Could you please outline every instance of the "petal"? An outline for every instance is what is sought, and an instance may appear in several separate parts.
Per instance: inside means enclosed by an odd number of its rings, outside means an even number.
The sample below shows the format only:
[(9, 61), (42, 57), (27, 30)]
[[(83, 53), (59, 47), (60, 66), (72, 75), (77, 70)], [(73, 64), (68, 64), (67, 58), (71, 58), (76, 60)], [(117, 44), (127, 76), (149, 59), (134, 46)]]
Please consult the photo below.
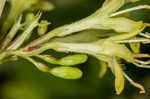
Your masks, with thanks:
[(105, 62), (101, 61), (100, 62), (99, 61), (100, 65), (99, 77), (102, 78), (105, 74), (107, 70), (107, 64)]
[(106, 16), (111, 14), (116, 11), (122, 6), (124, 5), (125, 1), (126, 0), (105, 0), (104, 4), (103, 4), (102, 8), (101, 8), (94, 14), (98, 13), (96, 14), (101, 14), (102, 16)]
[(108, 39), (104, 40), (102, 43), (102, 41), (98, 41), (98, 44), (101, 45), (101, 53), (107, 55), (112, 56), (116, 56), (122, 58), (127, 61), (129, 62), (133, 62), (134, 61), (133, 56), (133, 55), (129, 49), (124, 45), (122, 44), (118, 44), (111, 40), (106, 40)]
[(124, 78), (122, 70), (120, 67), (120, 65), (118, 63), (116, 58), (114, 57), (111, 63), (108, 63), (112, 66), (110, 66), (113, 73), (114, 73), (115, 77), (115, 84), (116, 94), (118, 95), (123, 91), (124, 87)]

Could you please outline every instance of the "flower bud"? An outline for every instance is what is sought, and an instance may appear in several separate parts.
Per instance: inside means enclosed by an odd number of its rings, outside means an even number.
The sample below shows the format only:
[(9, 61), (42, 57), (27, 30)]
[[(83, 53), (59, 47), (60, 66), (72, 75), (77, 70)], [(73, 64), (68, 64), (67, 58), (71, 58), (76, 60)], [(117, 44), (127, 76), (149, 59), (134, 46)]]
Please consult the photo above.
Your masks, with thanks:
[(76, 55), (72, 55), (65, 57), (61, 59), (60, 58), (59, 64), (62, 65), (68, 66), (69, 65), (75, 65), (80, 64), (86, 62), (88, 58), (87, 55), (78, 54)]
[(45, 34), (47, 30), (48, 26), (50, 23), (46, 20), (42, 20), (40, 23), (39, 27), (38, 28), (38, 35), (41, 36)]
[(49, 71), (51, 74), (64, 79), (77, 79), (81, 78), (82, 74), (82, 71), (80, 69), (72, 67), (57, 67), (55, 68), (54, 68)]

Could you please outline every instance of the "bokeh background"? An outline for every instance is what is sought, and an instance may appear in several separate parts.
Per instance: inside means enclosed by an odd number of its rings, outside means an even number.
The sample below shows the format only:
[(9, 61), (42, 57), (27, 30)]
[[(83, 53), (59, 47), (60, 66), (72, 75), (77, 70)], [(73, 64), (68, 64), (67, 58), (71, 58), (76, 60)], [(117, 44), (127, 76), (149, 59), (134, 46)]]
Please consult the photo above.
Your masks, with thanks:
[[(126, 81), (125, 88), (122, 94), (118, 96), (115, 93), (114, 82), (114, 78), (110, 70), (106, 74), (102, 79), (98, 79), (99, 66), (98, 62), (95, 58), (90, 56), (87, 62), (78, 66), (83, 70), (84, 74), (82, 78), (78, 80), (64, 80), (53, 76), (47, 73), (40, 72), (39, 70), (35, 68), (32, 64), (27, 61), (22, 59), (16, 62), (12, 62), (0, 65), (0, 99), (150, 99), (150, 69), (143, 69), (135, 67), (134, 65), (128, 64), (125, 66), (124, 70), (130, 77), (144, 86), (147, 92), (146, 94), (138, 94), (139, 89), (135, 88)], [(62, 25), (71, 23), (77, 20), (84, 18), (92, 13), (101, 6), (104, 0), (48, 0), (55, 5), (55, 9), (50, 12), (44, 12), (42, 19), (46, 19), (52, 22), (52, 24), (49, 28), (49, 30)], [(131, 13), (131, 18), (135, 20), (142, 20), (145, 22), (150, 22), (150, 10), (138, 10)], [(129, 4), (125, 5), (122, 9), (135, 6), (141, 4), (150, 4), (150, 0), (141, 0), (140, 2), (133, 4)], [(148, 53), (150, 48), (149, 49), (149, 45), (143, 45), (142, 47), (143, 53)], [(50, 52), (54, 55), (58, 57), (58, 53), (54, 52)], [(148, 28), (144, 31), (150, 31)]]

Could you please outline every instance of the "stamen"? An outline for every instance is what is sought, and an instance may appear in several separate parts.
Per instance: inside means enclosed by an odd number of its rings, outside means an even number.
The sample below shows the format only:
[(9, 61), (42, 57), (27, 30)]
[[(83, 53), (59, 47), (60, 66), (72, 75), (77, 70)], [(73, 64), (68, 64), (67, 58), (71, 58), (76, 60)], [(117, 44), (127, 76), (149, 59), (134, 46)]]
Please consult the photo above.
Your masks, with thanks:
[[(150, 60), (146, 61), (142, 61), (137, 59), (135, 59), (135, 61), (136, 62), (132, 63), (138, 67), (145, 68), (150, 68), (150, 64), (149, 66), (150, 63)], [(137, 58), (150, 58), (150, 55), (146, 54), (134, 54), (134, 57)]]
[(139, 33), (139, 35), (145, 37), (146, 38), (150, 38), (150, 36), (147, 31), (145, 35), (145, 33)]
[[(148, 5), (141, 5), (131, 8), (120, 11), (116, 12), (109, 16), (111, 17), (118, 16), (116, 15), (121, 15), (121, 14), (133, 11), (141, 9), (150, 9), (150, 6)], [(150, 25), (149, 24), (149, 26), (150, 26)]]
[(150, 55), (148, 54), (134, 54), (134, 57), (137, 58), (150, 58)]
[(145, 68), (150, 69), (150, 65), (140, 64), (137, 62), (132, 63), (136, 66), (141, 68)]
[(141, 42), (144, 43), (142, 42), (146, 43), (150, 43), (150, 40), (148, 39), (131, 39), (127, 40), (117, 41), (117, 43), (132, 43)]
[(136, 62), (142, 64), (146, 65), (149, 64), (149, 61), (143, 61), (136, 59), (135, 60)]
[[(144, 23), (145, 26), (150, 27), (150, 24), (148, 23)], [(149, 8), (150, 8), (150, 7), (149, 6)]]
[(143, 86), (138, 83), (134, 82), (124, 71), (123, 74), (124, 76), (130, 83), (131, 84), (135, 87), (140, 89), (140, 92), (138, 93), (145, 93), (145, 90)]

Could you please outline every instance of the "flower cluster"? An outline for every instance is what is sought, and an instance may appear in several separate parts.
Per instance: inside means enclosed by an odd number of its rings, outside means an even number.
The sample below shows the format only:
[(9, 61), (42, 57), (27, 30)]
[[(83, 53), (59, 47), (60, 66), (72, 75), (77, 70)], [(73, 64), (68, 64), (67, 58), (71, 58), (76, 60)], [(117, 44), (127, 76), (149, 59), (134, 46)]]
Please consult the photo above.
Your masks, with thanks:
[[(142, 33), (144, 29), (150, 25), (141, 21), (135, 21), (128, 18), (124, 14), (135, 10), (142, 9), (150, 9), (150, 6), (146, 5), (142, 5), (116, 12), (118, 10), (126, 3), (130, 0), (105, 0), (104, 4), (96, 12), (89, 16), (71, 24), (65, 25), (57, 28), (47, 33), (47, 29), (50, 22), (44, 20), (40, 20), (41, 12), (36, 15), (32, 13), (27, 13), (24, 22), (22, 22), (22, 16), (20, 16), (24, 11), (37, 9), (50, 10), (54, 7), (49, 2), (43, 2), (36, 0), (28, 0), (28, 2), (25, 0), (10, 0), (11, 6), (12, 6), (7, 18), (3, 25), (1, 30), (2, 32), (1, 37), (0, 62), (2, 63), (13, 60), (17, 60), (20, 58), (26, 59), (31, 62), (40, 70), (44, 72), (48, 72), (55, 76), (60, 77), (66, 79), (79, 79), (82, 75), (82, 71), (78, 68), (72, 67), (87, 61), (89, 55), (95, 56), (99, 61), (101, 68), (99, 75), (100, 78), (103, 77), (107, 70), (107, 67), (110, 68), (115, 77), (115, 85), (116, 93), (120, 94), (124, 88), (124, 80), (125, 78), (134, 86), (141, 89), (140, 93), (145, 93), (143, 86), (133, 81), (122, 69), (120, 62), (122, 59), (139, 67), (146, 68), (150, 68), (149, 65), (148, 67), (149, 62), (145, 62), (138, 59), (137, 58), (149, 57), (149, 55), (140, 53), (140, 43), (150, 43), (149, 34), (145, 33)], [(69, 55), (59, 59), (57, 59), (51, 55), (42, 53), (49, 49), (56, 50), (54, 51), (67, 53), (70, 52), (77, 53), (79, 54)], [(28, 43), (30, 38), (32, 34), (34, 29), (37, 29), (37, 33), (40, 37)], [(36, 57), (50, 64), (59, 65), (52, 68), (36, 60), (35, 57)], [(131, 50), (125, 45), (129, 43)], [(84, 37), (94, 38), (95, 40), (86, 38)], [(20, 17), (15, 22), (15, 20), (19, 15)], [(131, 0), (132, 2), (136, 2), (138, 0)], [(21, 30), (23, 33), (18, 34)], [(79, 34), (74, 35), (70, 35), (77, 33)], [(99, 35), (99, 38), (95, 37)], [(87, 39), (84, 42), (83, 39)]]

